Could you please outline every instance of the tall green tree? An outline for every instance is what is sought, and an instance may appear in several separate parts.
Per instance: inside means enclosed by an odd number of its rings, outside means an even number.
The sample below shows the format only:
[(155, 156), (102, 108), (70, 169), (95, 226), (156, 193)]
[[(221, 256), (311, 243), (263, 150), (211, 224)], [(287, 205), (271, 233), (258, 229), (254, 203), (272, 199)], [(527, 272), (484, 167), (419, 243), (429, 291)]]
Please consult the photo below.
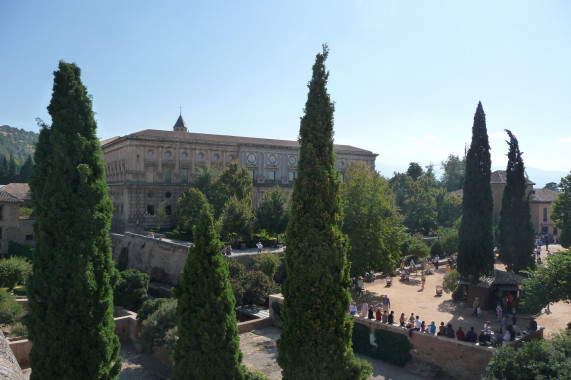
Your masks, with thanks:
[(19, 176), (19, 182), (25, 183), (29, 183), (28, 182), (33, 173), (33, 162), (32, 155), (29, 155), (23, 165), (21, 166)]
[(420, 232), (426, 235), (430, 230), (436, 228), (436, 219), (437, 215), (436, 208), (436, 203), (432, 193), (426, 183), (425, 177), (411, 183), (404, 199), (404, 203), (401, 210), (404, 218), (403, 222), (410, 233)]
[(219, 222), (222, 236), (225, 241), (250, 240), (253, 230), (254, 216), (252, 212), (251, 205), (246, 199), (238, 200), (237, 196), (232, 196), (226, 204), (220, 217)]
[(472, 130), (472, 141), (466, 157), (466, 174), (463, 191), (463, 215), (459, 230), (458, 265), (458, 270), (464, 277), (468, 277), (471, 281), (476, 282), (480, 275), (493, 272), (494, 256), (493, 221), (493, 200), (490, 182), (491, 172), (491, 159), (484, 111), (480, 101), (474, 116), (474, 122)]
[(300, 123), (298, 177), (294, 182), (290, 221), (286, 232), (287, 250), (285, 258), (288, 275), (282, 287), (284, 302), (282, 309), (283, 329), (278, 345), (278, 362), (282, 369), (283, 379), (365, 379), (371, 372), (371, 366), (354, 357), (351, 340), (353, 323), (347, 312), (350, 301), (348, 289), (350, 282), (346, 251), (346, 240), (340, 229), (342, 207), (339, 195), (340, 177), (335, 165), (335, 155), (333, 145), (333, 120), (334, 106), (330, 99), (326, 86), (329, 74), (324, 63), (328, 55), (328, 48), (324, 44), (322, 53), (317, 54), (303, 116)]
[(210, 197), (206, 194), (214, 210), (214, 216), (216, 220), (219, 217), (225, 205), (233, 195), (240, 201), (243, 201), (252, 206), (252, 195), (253, 183), (246, 168), (240, 168), (239, 162), (236, 160), (229, 164), (229, 166), (223, 171), (219, 177), (214, 180), (210, 189), (211, 196)]
[(438, 226), (448, 228), (453, 227), (460, 216), (462, 212), (462, 197), (454, 193), (449, 193), (445, 188), (440, 188), (438, 189), (434, 189), (432, 193), (435, 200), (437, 216), (437, 222)]
[(508, 161), (506, 172), (506, 184), (503, 193), (499, 225), (500, 236), (499, 243), (499, 260), (506, 265), (508, 271), (518, 273), (534, 266), (533, 250), (534, 246), (534, 229), (531, 219), (531, 214), (527, 189), (527, 181), (525, 175), (525, 169), (517, 138), (507, 129), (506, 131), (510, 138), (509, 144)]
[(564, 252), (560, 252), (547, 259), (546, 265), (537, 266), (536, 271), (527, 271), (528, 278), (523, 280), (523, 292), (521, 300), (522, 307), (527, 311), (531, 313), (537, 313), (549, 303), (556, 303), (560, 301), (571, 302), (571, 250)]
[(465, 177), (465, 157), (461, 159), (458, 155), (450, 154), (446, 160), (441, 162), (441, 167), (443, 171), (442, 182), (448, 191), (454, 191), (463, 188)]
[(411, 177), (413, 181), (416, 181), (423, 176), (424, 173), (422, 168), (419, 164), (415, 162), (411, 162), (407, 170), (406, 174), (410, 177)]
[(78, 66), (60, 61), (59, 70), (54, 73), (53, 95), (48, 110), (52, 120), (51, 127), (44, 125), (41, 130), (36, 152), (35, 174), (30, 183), (33, 204), (36, 216), (35, 233), (36, 246), (33, 256), (33, 274), (28, 284), (29, 314), (27, 323), (30, 338), (33, 344), (30, 356), (33, 379), (115, 379), (121, 368), (118, 337), (114, 334), (113, 307), (113, 289), (119, 277), (112, 261), (109, 233), (112, 214), (112, 206), (105, 181), (105, 174), (92, 106), (92, 101), (80, 79), (80, 70)]
[(265, 229), (268, 233), (275, 235), (277, 240), (278, 234), (285, 232), (289, 219), (289, 204), (286, 193), (279, 187), (275, 186), (272, 190), (265, 193), (262, 201), (258, 207), (255, 214), (258, 228)]
[(561, 179), (559, 186), (561, 189), (560, 193), (553, 204), (551, 214), (551, 218), (560, 230), (560, 243), (563, 247), (567, 248), (571, 247), (571, 173), (565, 177)]
[(175, 219), (177, 227), (180, 231), (192, 234), (194, 226), (198, 225), (198, 222), (202, 208), (209, 202), (206, 197), (198, 188), (192, 188), (187, 192), (186, 192), (178, 199), (175, 211)]
[(178, 301), (176, 316), (179, 337), (175, 344), (173, 356), (174, 362), (173, 379), (243, 379), (247, 370), (241, 363), (243, 355), (239, 347), (239, 339), (235, 311), (235, 300), (229, 280), (228, 265), (221, 254), (222, 244), (217, 238), (208, 206), (203, 207), (196, 231), (195, 247), (191, 247), (181, 277), (180, 287), (176, 289), (174, 294)]
[(350, 164), (345, 176), (346, 181), (342, 185), (342, 198), (344, 207), (342, 232), (348, 236), (349, 240), (348, 258), (351, 263), (351, 273), (355, 275), (362, 275), (366, 271), (385, 271), (392, 270), (393, 265), (398, 263), (401, 255), (400, 247), (403, 239), (402, 229), (393, 194), (386, 180), (362, 162)]

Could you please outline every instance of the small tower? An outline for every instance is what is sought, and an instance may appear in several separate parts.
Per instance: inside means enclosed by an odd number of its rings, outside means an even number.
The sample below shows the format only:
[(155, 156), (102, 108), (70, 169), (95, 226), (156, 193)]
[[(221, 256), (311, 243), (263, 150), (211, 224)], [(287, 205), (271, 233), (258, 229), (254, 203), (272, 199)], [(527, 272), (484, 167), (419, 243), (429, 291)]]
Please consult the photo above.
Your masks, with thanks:
[(173, 128), (173, 131), (184, 132), (188, 132), (188, 130), (185, 122), (182, 117), (182, 115), (179, 115), (179, 117), (176, 122)]

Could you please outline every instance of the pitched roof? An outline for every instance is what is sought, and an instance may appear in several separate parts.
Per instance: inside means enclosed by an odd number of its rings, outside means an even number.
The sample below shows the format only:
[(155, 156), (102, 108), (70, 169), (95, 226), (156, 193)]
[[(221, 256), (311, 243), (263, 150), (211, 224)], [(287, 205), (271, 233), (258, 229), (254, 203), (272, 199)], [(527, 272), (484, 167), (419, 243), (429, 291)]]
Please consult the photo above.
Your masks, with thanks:
[[(507, 183), (507, 172), (504, 170), (499, 170), (492, 172), (491, 175), (490, 183), (498, 183), (502, 184), (503, 183)], [(536, 184), (528, 179), (527, 180), (527, 184), (530, 185), (534, 185)]]
[(557, 191), (549, 189), (534, 189), (535, 193), (531, 195), (530, 200), (530, 202), (536, 202), (540, 203), (547, 202), (554, 202), (557, 197), (559, 193)]
[[(271, 139), (234, 136), (184, 132), (180, 131), (172, 131), (147, 129), (121, 137), (105, 140), (101, 142), (102, 146), (121, 139), (166, 139), (178, 141), (199, 142), (228, 143), (251, 145), (274, 145), (299, 149), (299, 141)], [(367, 150), (347, 145), (343, 145), (335, 144), (333, 148), (337, 151), (347, 151), (355, 153), (372, 154), (372, 152)], [(379, 154), (374, 154), (376, 157)]]
[(10, 183), (0, 189), (0, 192), (5, 192), (21, 200), (31, 200), (31, 193), (29, 185), (26, 183)]
[(16, 203), (20, 203), (23, 202), (21, 199), (10, 194), (7, 192), (1, 190), (3, 189), (0, 189), (0, 202)]
[(480, 276), (478, 286), (481, 287), (489, 288), (494, 285), (521, 285), (523, 281), (524, 277), (513, 273), (510, 273), (496, 269), (494, 269), (494, 273), (489, 276)]
[(178, 128), (183, 128), (186, 132), (187, 128), (186, 123), (184, 121), (181, 114), (179, 117), (176, 122), (173, 128), (175, 129)]

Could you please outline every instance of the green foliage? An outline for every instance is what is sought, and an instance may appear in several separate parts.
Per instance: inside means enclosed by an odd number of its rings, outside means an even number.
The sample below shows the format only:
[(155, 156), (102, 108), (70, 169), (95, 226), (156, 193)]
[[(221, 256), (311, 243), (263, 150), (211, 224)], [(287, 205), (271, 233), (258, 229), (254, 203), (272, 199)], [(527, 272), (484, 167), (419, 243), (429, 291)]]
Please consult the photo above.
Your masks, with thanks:
[(463, 286), (458, 286), (453, 290), (452, 295), (452, 300), (455, 302), (459, 302), (467, 299), (466, 295), (467, 297), (466, 288)]
[(423, 170), (421, 166), (417, 163), (415, 162), (411, 162), (407, 170), (406, 175), (410, 177), (413, 181), (417, 181), (423, 174)]
[(33, 209), (29, 207), (22, 206), (21, 208), (20, 206), (20, 218), (30, 218), (32, 215), (33, 217)]
[(349, 244), (348, 257), (351, 264), (351, 274), (360, 275), (367, 271), (382, 271), (386, 272), (392, 269), (393, 265), (397, 264), (401, 255), (400, 248), (402, 237), (400, 221), (392, 192), (387, 181), (363, 163), (351, 163), (345, 175), (346, 181), (340, 189), (344, 207), (344, 215), (342, 231), (349, 237)]
[(269, 279), (273, 279), (276, 272), (278, 268), (281, 264), (281, 260), (279, 256), (272, 253), (264, 253), (257, 255), (254, 259), (254, 268), (264, 273)]
[(444, 276), (443, 279), (442, 283), (443, 289), (447, 294), (456, 290), (458, 286), (458, 282), (461, 278), (461, 277), (460, 273), (456, 270), (452, 270)]
[[(175, 299), (172, 299), (165, 302), (161, 302), (159, 307), (146, 318), (142, 324), (140, 339), (143, 352), (152, 353), (158, 348), (170, 342), (169, 337), (172, 334), (176, 331), (176, 313), (177, 303)], [(172, 346), (168, 349), (168, 353), (172, 351)]]
[(114, 304), (120, 306), (121, 306), (133, 311), (138, 310), (148, 297), (149, 275), (136, 269), (129, 269), (119, 273), (121, 274), (117, 285), (114, 290)]
[(247, 200), (240, 200), (235, 196), (231, 196), (224, 208), (219, 221), (222, 238), (226, 241), (231, 241), (235, 242), (246, 239), (246, 240), (250, 239), (253, 231), (253, 217), (251, 205)]
[(428, 256), (430, 252), (430, 248), (419, 238), (415, 236), (407, 235), (402, 243), (401, 248), (402, 253), (403, 257), (406, 256), (412, 255), (418, 258), (423, 258)]
[(405, 196), (402, 210), (404, 217), (404, 224), (410, 233), (421, 232), (425, 235), (431, 230), (436, 227), (436, 220), (437, 216), (435, 199), (428, 188), (428, 184), (424, 178), (412, 183), (412, 184)]
[(8, 259), (0, 259), (0, 286), (5, 287), (11, 292), (15, 287), (16, 285), (20, 284), (24, 285), (32, 272), (32, 265), (25, 257), (12, 257)]
[(378, 359), (382, 360), (394, 365), (403, 366), (411, 359), (410, 350), (412, 349), (412, 345), (406, 336), (382, 329), (378, 329), (374, 331), (375, 342), (376, 346), (373, 346), (370, 342), (370, 328), (362, 324), (356, 323), (353, 329), (353, 343), (354, 351)]
[(175, 212), (175, 217), (176, 225), (179, 230), (189, 234), (193, 234), (193, 228), (197, 225), (201, 210), (208, 202), (207, 198), (201, 191), (196, 188), (192, 188), (187, 192), (186, 192), (178, 199)]
[(166, 200), (162, 202), (158, 205), (157, 212), (157, 217), (159, 224), (159, 230), (161, 230), (163, 226), (168, 220), (169, 217), (167, 208), (168, 204)]
[(27, 323), (30, 339), (33, 343), (30, 356), (33, 378), (63, 379), (82, 378), (113, 379), (117, 377), (121, 368), (118, 337), (114, 333), (113, 310), (113, 289), (119, 277), (112, 261), (109, 233), (113, 207), (105, 180), (105, 171), (90, 96), (81, 82), (79, 66), (61, 61), (55, 74), (52, 98), (48, 110), (52, 120), (51, 127), (42, 125), (35, 155), (34, 175), (30, 181), (33, 208), (36, 214), (34, 234), (36, 244), (33, 260), (33, 272), (28, 284), (29, 313)]
[(141, 322), (145, 320), (157, 310), (165, 304), (171, 302), (176, 304), (176, 300), (172, 299), (164, 298), (157, 298), (155, 299), (147, 299), (141, 306), (137, 311), (137, 319), (141, 321)]
[[(212, 186), (214, 182), (220, 175), (220, 171), (215, 167), (211, 167), (207, 166), (209, 167), (199, 169), (195, 182), (195, 185), (198, 190), (206, 196), (208, 200), (212, 200)], [(200, 213), (201, 209), (200, 208), (199, 213)], [(198, 214), (197, 217), (200, 215)]]
[(463, 216), (459, 231), (458, 262), (458, 271), (472, 282), (476, 282), (480, 275), (492, 273), (494, 262), (494, 244), (492, 228), (493, 222), (493, 200), (490, 182), (491, 172), (491, 159), (484, 111), (480, 102), (475, 113), (472, 131), (472, 141), (466, 159), (466, 174), (463, 192)]
[(214, 218), (218, 219), (231, 198), (235, 197), (237, 201), (246, 205), (251, 211), (252, 205), (252, 195), (253, 183), (246, 168), (241, 168), (237, 159), (235, 160), (222, 172), (220, 176), (213, 181), (208, 193), (205, 193), (214, 210)]
[(507, 179), (503, 194), (499, 225), (500, 236), (499, 243), (499, 260), (506, 265), (507, 271), (518, 273), (534, 266), (534, 258), (532, 254), (534, 247), (534, 229), (531, 219), (531, 214), (527, 189), (527, 180), (525, 176), (525, 169), (517, 139), (510, 131), (506, 130), (510, 138), (507, 169), (506, 174)]
[(20, 322), (16, 322), (11, 328), (10, 335), (10, 337), (14, 337), (27, 338), (28, 334), (28, 331), (25, 325)]
[(441, 242), (438, 240), (434, 242), (433, 242), (431, 246), (430, 247), (430, 256), (433, 257), (439, 256), (440, 257), (444, 255), (444, 251), (443, 251)]
[(33, 256), (33, 252), (34, 248), (26, 245), (20, 244), (16, 242), (12, 241), (11, 240), (8, 244), (8, 255), (10, 256), (14, 256), (23, 257), (31, 261)]
[(228, 259), (229, 277), (232, 278), (242, 278), (247, 272), (245, 265), (236, 260), (232, 259)]
[(262, 201), (257, 208), (255, 215), (258, 228), (264, 229), (276, 237), (285, 231), (289, 218), (289, 206), (286, 193), (279, 187), (277, 186), (270, 191), (265, 193)]
[(456, 155), (450, 154), (445, 161), (441, 162), (441, 166), (443, 171), (442, 180), (443, 184), (448, 192), (458, 190), (463, 188), (465, 177), (465, 171), (466, 159), (465, 157), (461, 159)]
[(536, 270), (525, 272), (529, 277), (523, 281), (523, 294), (520, 303), (525, 311), (534, 313), (539, 311), (549, 303), (555, 303), (561, 301), (571, 302), (571, 250), (564, 252), (560, 252), (547, 259), (546, 265), (537, 266)]
[(256, 371), (254, 372), (247, 372), (245, 375), (244, 379), (247, 380), (269, 380), (269, 379), (265, 374), (261, 372)]
[(15, 296), (11, 294), (4, 288), (0, 288), (0, 323), (5, 325), (14, 323), (20, 319), (24, 313), (22, 308), (17, 302)]
[(455, 223), (461, 215), (462, 211), (462, 197), (453, 193), (447, 193), (445, 189), (434, 189), (433, 192), (436, 204), (437, 218), (437, 225), (444, 227), (453, 227)]
[(35, 150), (35, 145), (38, 140), (38, 134), (34, 132), (26, 131), (22, 129), (13, 128), (7, 125), (0, 126), (0, 183), (7, 184), (13, 182), (18, 182), (27, 183), (31, 175), (33, 163), (32, 157)]
[(571, 334), (567, 331), (554, 336), (552, 340), (533, 340), (524, 342), (518, 350), (514, 350), (512, 346), (507, 346), (499, 347), (494, 353), (487, 368), (491, 375), (486, 379), (517, 380), (556, 379), (567, 379), (571, 378)]
[(345, 237), (340, 231), (342, 207), (339, 194), (340, 176), (335, 166), (335, 156), (333, 142), (333, 118), (334, 106), (325, 87), (329, 76), (324, 64), (329, 51), (324, 44), (323, 53), (317, 54), (303, 116), (300, 123), (298, 177), (294, 182), (291, 203), (291, 215), (286, 234), (287, 250), (285, 258), (288, 275), (282, 287), (284, 302), (282, 308), (283, 330), (278, 343), (278, 362), (281, 367), (283, 380), (328, 378), (333, 379), (364, 379), (370, 375), (372, 367), (354, 357), (351, 347), (352, 320), (347, 313), (351, 301), (348, 289), (350, 282), (346, 251)]
[(235, 310), (235, 301), (230, 284), (228, 266), (221, 253), (222, 244), (217, 238), (209, 208), (205, 206), (201, 213), (196, 231), (195, 247), (189, 247), (189, 253), (181, 277), (180, 288), (175, 289), (174, 295), (178, 300), (176, 316), (179, 337), (175, 344), (173, 356), (174, 362), (173, 379), (243, 379), (247, 371), (241, 363), (242, 355), (239, 346), (239, 338)]
[(454, 253), (458, 252), (459, 237), (458, 236), (458, 230), (450, 228), (451, 229), (441, 230), (438, 231), (439, 241), (441, 242), (442, 248), (444, 255), (448, 256)]
[(563, 247), (567, 248), (571, 247), (571, 173), (565, 177), (561, 179), (559, 186), (561, 189), (560, 193), (553, 204), (551, 214), (551, 218), (560, 230), (560, 243)]
[(412, 349), (412, 345), (407, 337), (401, 334), (394, 333), (390, 331), (381, 329), (377, 329), (374, 333), (376, 346), (372, 351), (371, 356), (378, 359), (382, 360), (394, 365), (403, 366), (411, 359), (410, 350)]

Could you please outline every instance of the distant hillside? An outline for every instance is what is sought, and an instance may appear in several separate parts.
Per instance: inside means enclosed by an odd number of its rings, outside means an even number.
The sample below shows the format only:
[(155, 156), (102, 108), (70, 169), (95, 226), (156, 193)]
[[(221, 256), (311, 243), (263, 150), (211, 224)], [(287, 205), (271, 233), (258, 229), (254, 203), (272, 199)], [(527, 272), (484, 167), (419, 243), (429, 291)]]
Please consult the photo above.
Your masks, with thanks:
[(28, 131), (21, 129), (13, 128), (7, 125), (2, 125), (0, 128), (0, 156), (4, 156), (8, 160), (12, 154), (15, 161), (19, 164), (23, 164), (27, 157), (31, 154), (33, 155), (35, 151), (35, 144), (37, 143), (39, 134), (34, 132)]

